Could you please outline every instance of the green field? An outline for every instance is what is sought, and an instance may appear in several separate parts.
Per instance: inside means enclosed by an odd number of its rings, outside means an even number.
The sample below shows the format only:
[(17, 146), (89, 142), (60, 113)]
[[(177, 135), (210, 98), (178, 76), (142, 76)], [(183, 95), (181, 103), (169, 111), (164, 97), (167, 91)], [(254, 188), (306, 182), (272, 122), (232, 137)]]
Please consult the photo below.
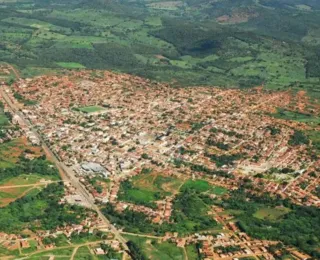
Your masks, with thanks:
[(19, 160), (19, 156), (27, 149), (31, 149), (32, 150), (37, 154), (41, 155), (40, 148), (38, 147), (33, 147), (27, 143), (26, 144), (25, 139), (21, 138), (17, 139), (14, 139), (10, 141), (0, 144), (0, 167), (3, 168), (14, 167), (18, 160)]
[(316, 150), (319, 155), (320, 153), (320, 132), (318, 131), (306, 131), (305, 133), (311, 141), (313, 146)]
[[(56, 0), (41, 3), (40, 7), (35, 0), (26, 3), (22, 0), (2, 4), (0, 19), (0, 41), (3, 46), (0, 50), (0, 60), (17, 65), (20, 69), (27, 72), (36, 68), (49, 68), (56, 71), (62, 68), (71, 69), (108, 69), (126, 72), (162, 81), (176, 80), (183, 85), (209, 85), (249, 87), (263, 84), (270, 89), (302, 89), (315, 96), (320, 96), (318, 82), (320, 77), (319, 60), (320, 31), (318, 27), (320, 20), (319, 5), (313, 1), (306, 4), (300, 0), (288, 1), (283, 5), (280, 0), (265, 1), (242, 0), (236, 3), (230, 0), (222, 1), (200, 1), (168, 2), (132, 1), (125, 0), (120, 2), (105, 3), (100, 1), (70, 1), (62, 3)], [(218, 22), (221, 16), (236, 17), (236, 21)], [(26, 76), (30, 73), (22, 73)]]
[(171, 177), (163, 176), (154, 172), (149, 174), (141, 174), (137, 176), (133, 177), (131, 182), (122, 182), (119, 194), (119, 199), (125, 201), (131, 202), (148, 206), (155, 207), (154, 201), (162, 199), (166, 196), (168, 196), (178, 191), (179, 187), (182, 183), (182, 181), (178, 179)]
[(18, 187), (20, 188), (2, 189), (0, 187), (0, 207), (6, 206), (7, 205), (11, 202), (24, 195), (28, 195), (28, 191), (36, 190), (29, 187)]
[(81, 247), (77, 250), (74, 260), (75, 259), (79, 260), (83, 260), (92, 259), (93, 258), (91, 253), (88, 247), (87, 246), (83, 246)]
[(166, 242), (162, 242), (151, 239), (126, 235), (126, 238), (134, 242), (141, 248), (143, 253), (148, 256), (153, 260), (165, 260), (169, 259), (176, 260), (184, 260), (182, 249), (175, 246), (174, 244)]
[(0, 126), (4, 126), (8, 125), (9, 121), (7, 117), (5, 115), (1, 114), (0, 115)]
[(70, 69), (83, 69), (86, 67), (82, 65), (82, 64), (74, 62), (57, 62), (58, 65), (63, 68)]
[(305, 123), (311, 126), (316, 126), (320, 124), (320, 117), (315, 116), (310, 114), (301, 113), (296, 111), (292, 111), (280, 109), (279, 108), (277, 113), (273, 115), (274, 117), (286, 120), (291, 120), (300, 122)]
[(29, 259), (34, 260), (38, 259), (42, 259), (45, 257), (49, 257), (52, 255), (56, 257), (58, 259), (70, 259), (71, 255), (72, 255), (73, 249), (71, 246), (70, 248), (60, 249), (49, 250), (41, 253), (37, 253), (32, 255), (33, 256), (26, 258)]
[(58, 176), (48, 176), (36, 174), (23, 174), (16, 177), (5, 179), (0, 181), (0, 187), (6, 185), (6, 186), (13, 185), (26, 185), (38, 183), (41, 180), (52, 180), (54, 181), (59, 180)]
[(191, 260), (192, 259), (196, 260), (199, 259), (199, 255), (196, 247), (194, 244), (191, 244), (186, 246), (186, 250), (188, 258), (189, 259)]
[(181, 188), (181, 190), (189, 189), (193, 189), (199, 192), (204, 192), (213, 194), (218, 195), (222, 195), (226, 193), (227, 191), (228, 190), (222, 187), (214, 186), (210, 185), (207, 181), (202, 180), (198, 180), (192, 181), (194, 180), (187, 180)]
[(290, 209), (282, 207), (283, 208), (264, 208), (260, 209), (256, 212), (255, 212), (253, 216), (259, 219), (267, 220), (271, 221), (275, 221), (280, 219), (285, 215), (290, 212)]
[(92, 113), (99, 112), (104, 110), (104, 108), (99, 106), (88, 106), (86, 107), (78, 108), (79, 111), (86, 113)]

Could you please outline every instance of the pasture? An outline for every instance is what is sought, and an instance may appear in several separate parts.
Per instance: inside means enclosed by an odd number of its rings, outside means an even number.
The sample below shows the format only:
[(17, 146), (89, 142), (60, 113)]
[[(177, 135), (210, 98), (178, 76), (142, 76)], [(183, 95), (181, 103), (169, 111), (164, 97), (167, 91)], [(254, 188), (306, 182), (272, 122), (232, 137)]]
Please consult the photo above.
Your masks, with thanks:
[(4, 207), (17, 199), (27, 195), (30, 193), (39, 192), (39, 189), (31, 187), (22, 187), (8, 188), (2, 189), (0, 186), (0, 207)]
[(126, 182), (122, 183), (119, 195), (120, 200), (122, 200), (139, 204), (155, 207), (154, 202), (176, 193), (178, 192), (179, 188), (183, 181), (173, 177), (164, 176), (160, 174), (162, 173), (153, 172), (151, 173), (143, 173), (137, 176), (133, 177), (131, 182)]
[(259, 219), (272, 221), (276, 221), (280, 219), (285, 215), (290, 212), (290, 209), (282, 207), (278, 207), (274, 208), (262, 208), (255, 212), (253, 216)]
[(150, 256), (150, 259), (157, 260), (165, 260), (169, 259), (176, 260), (183, 260), (184, 258), (182, 249), (177, 247), (173, 243), (165, 242), (161, 242), (158, 240), (141, 237), (138, 237), (130, 235), (125, 235), (126, 238), (134, 242), (140, 247), (142, 251), (145, 255)]
[(181, 190), (189, 189), (193, 189), (197, 191), (198, 192), (203, 192), (211, 194), (220, 195), (222, 195), (226, 193), (227, 191), (228, 190), (222, 187), (210, 185), (207, 181), (203, 180), (198, 180), (192, 181), (194, 180), (187, 180), (181, 188)]
[(74, 62), (57, 62), (58, 65), (63, 68), (70, 69), (83, 69), (86, 67), (82, 65), (82, 64)]
[(49, 176), (34, 174), (23, 174), (16, 177), (7, 179), (0, 181), (0, 188), (3, 186), (9, 186), (22, 185), (26, 185), (39, 184), (41, 180), (58, 180), (58, 177), (56, 176)]
[(78, 110), (84, 113), (92, 113), (99, 112), (104, 110), (104, 108), (99, 106), (88, 106), (86, 107), (78, 108)]
[(301, 122), (307, 124), (311, 126), (315, 126), (319, 124), (320, 124), (320, 117), (315, 116), (310, 114), (302, 113), (301, 113), (297, 111), (291, 111), (282, 109), (278, 109), (277, 113), (275, 114), (273, 114), (273, 116), (280, 119), (296, 121)]
[[(219, 17), (227, 15), (231, 7), (229, 1), (218, 1), (219, 8), (214, 8), (206, 2), (198, 5), (193, 1), (186, 2), (178, 1), (160, 1), (150, 2), (146, 1), (130, 3), (126, 1), (108, 3), (107, 10), (103, 3), (86, 1), (80, 6), (71, 1), (56, 5), (50, 2), (42, 3), (41, 8), (35, 7), (33, 0), (29, 3), (6, 0), (3, 6), (4, 10), (0, 16), (1, 42), (4, 46), (0, 51), (1, 60), (14, 64), (26, 71), (32, 68), (50, 68), (57, 71), (61, 69), (110, 69), (134, 74), (162, 81), (177, 80), (180, 85), (210, 85), (250, 87), (262, 84), (271, 89), (285, 89), (299, 82), (299, 87), (310, 93), (319, 93), (318, 81), (320, 74), (317, 65), (317, 51), (312, 48), (305, 48), (304, 43), (315, 47), (320, 43), (320, 32), (316, 26), (320, 21), (315, 13), (318, 9), (314, 6), (304, 5), (291, 6), (291, 11), (308, 16), (302, 24), (281, 13), (282, 21), (278, 25), (279, 9), (272, 10), (277, 16), (272, 16), (267, 9), (253, 3), (244, 5), (257, 9), (266, 20), (263, 24), (256, 21), (255, 15), (244, 13), (245, 19), (233, 24), (220, 24), (216, 22)], [(237, 6), (235, 9), (234, 17), (237, 17)], [(283, 22), (287, 26), (281, 26)]]

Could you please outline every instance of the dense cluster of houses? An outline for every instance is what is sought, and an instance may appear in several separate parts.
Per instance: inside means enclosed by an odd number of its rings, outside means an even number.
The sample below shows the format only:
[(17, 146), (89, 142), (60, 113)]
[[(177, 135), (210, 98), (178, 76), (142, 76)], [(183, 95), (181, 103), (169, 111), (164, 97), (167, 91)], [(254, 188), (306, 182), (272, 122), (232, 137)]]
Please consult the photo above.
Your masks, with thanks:
[[(170, 219), (174, 197), (170, 196), (158, 201), (156, 209), (117, 200), (120, 182), (140, 173), (142, 168), (148, 167), (178, 178), (202, 178), (214, 185), (225, 187), (230, 190), (237, 189), (244, 179), (249, 179), (257, 192), (266, 191), (290, 199), (299, 204), (320, 206), (320, 202), (314, 191), (318, 187), (320, 163), (311, 156), (311, 145), (290, 145), (289, 141), (296, 130), (320, 130), (320, 126), (312, 126), (302, 123), (274, 118), (270, 114), (277, 112), (277, 108), (305, 111), (315, 114), (319, 113), (320, 108), (315, 105), (311, 106), (303, 93), (294, 94), (287, 92), (267, 92), (260, 88), (251, 89), (246, 91), (205, 87), (189, 88), (173, 88), (168, 85), (157, 83), (134, 76), (98, 71), (94, 77), (90, 71), (78, 71), (66, 76), (43, 76), (28, 80), (21, 80), (13, 85), (13, 89), (5, 89), (14, 102), (18, 102), (13, 98), (13, 93), (18, 93), (28, 100), (34, 100), (38, 103), (31, 107), (21, 107), (22, 112), (42, 134), (46, 142), (63, 163), (72, 169), (81, 182), (99, 203), (111, 202), (119, 212), (127, 208), (144, 213), (155, 223), (161, 223)], [(267, 259), (273, 259), (266, 249), (273, 242), (253, 240), (238, 231), (235, 224), (224, 216), (213, 214), (215, 218), (230, 233), (222, 233), (215, 237), (196, 234), (184, 239), (169, 234), (165, 235), (180, 246), (197, 241), (203, 240), (202, 252), (210, 259), (235, 259), (239, 257), (263, 255)], [(110, 179), (110, 183), (102, 185), (102, 189), (99, 193), (89, 180), (97, 176)], [(214, 249), (214, 247), (240, 245), (240, 251), (227, 254)], [(204, 171), (194, 171), (191, 166), (199, 166), (213, 173), (208, 177)], [(222, 174), (214, 174), (215, 171), (235, 175), (229, 180)], [(77, 200), (71, 192), (65, 200), (69, 202)], [(23, 124), (17, 114), (13, 118), (17, 124)], [(32, 136), (28, 136), (30, 141), (36, 143)], [(290, 167), (290, 172), (282, 172)], [(181, 162), (178, 167), (176, 161)]]
[[(310, 155), (308, 145), (293, 146), (288, 143), (295, 129), (308, 130), (310, 126), (297, 122), (278, 119), (271, 116), (279, 108), (302, 110), (307, 109), (309, 113), (318, 113), (319, 107), (308, 105), (307, 97), (300, 93), (294, 95), (288, 92), (268, 92), (259, 88), (243, 91), (232, 89), (228, 90), (206, 87), (172, 89), (169, 85), (157, 83), (134, 76), (100, 71), (98, 76), (93, 77), (91, 71), (79, 71), (63, 77), (49, 76), (38, 77), (31, 80), (22, 80), (14, 85), (14, 92), (22, 95), (29, 100), (36, 100), (37, 104), (31, 108), (25, 107), (21, 110), (41, 132), (52, 149), (78, 176), (99, 175), (118, 181), (131, 177), (136, 174), (135, 170), (147, 165), (165, 170), (174, 168), (171, 161), (178, 159), (184, 162), (203, 166), (210, 170), (221, 170), (234, 173), (238, 176), (247, 176), (255, 182), (262, 182), (270, 192), (278, 193), (285, 197), (294, 197), (296, 201), (307, 198), (309, 204), (315, 205), (320, 202), (313, 194), (319, 175), (318, 170), (315, 177), (310, 176), (310, 183), (306, 190), (299, 188), (288, 195), (289, 190), (278, 184), (280, 179), (290, 184), (296, 180), (296, 174), (308, 173), (315, 160)], [(266, 173), (273, 169), (279, 170), (268, 181), (251, 178), (258, 173)], [(229, 161), (218, 163), (210, 158), (211, 153), (218, 157), (235, 157)], [(291, 174), (281, 174), (281, 170), (288, 167), (293, 170)], [(84, 112), (80, 109), (88, 107), (96, 107), (99, 109)], [(219, 177), (216, 182), (224, 183), (223, 177)], [(185, 171), (196, 174), (185, 167)]]

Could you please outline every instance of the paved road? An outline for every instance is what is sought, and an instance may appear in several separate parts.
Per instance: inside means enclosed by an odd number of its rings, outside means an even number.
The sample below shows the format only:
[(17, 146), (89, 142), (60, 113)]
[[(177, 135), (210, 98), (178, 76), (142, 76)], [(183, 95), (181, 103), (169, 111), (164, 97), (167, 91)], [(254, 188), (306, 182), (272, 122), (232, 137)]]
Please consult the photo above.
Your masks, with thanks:
[(28, 126), (30, 131), (32, 131), (34, 135), (38, 137), (41, 142), (41, 145), (46, 154), (52, 158), (50, 158), (55, 164), (59, 170), (61, 174), (61, 178), (65, 181), (69, 181), (73, 185), (77, 191), (86, 201), (90, 205), (92, 209), (96, 211), (104, 223), (109, 227), (111, 231), (115, 236), (116, 239), (122, 244), (124, 249), (128, 250), (126, 243), (127, 242), (125, 238), (123, 238), (119, 231), (115, 228), (103, 214), (95, 203), (94, 199), (91, 194), (87, 191), (79, 181), (72, 170), (64, 165), (56, 156), (47, 145), (45, 141), (37, 131), (29, 120), (24, 117), (24, 116), (14, 104), (3, 88), (0, 88), (0, 93), (5, 101), (12, 111), (20, 117), (24, 124)]

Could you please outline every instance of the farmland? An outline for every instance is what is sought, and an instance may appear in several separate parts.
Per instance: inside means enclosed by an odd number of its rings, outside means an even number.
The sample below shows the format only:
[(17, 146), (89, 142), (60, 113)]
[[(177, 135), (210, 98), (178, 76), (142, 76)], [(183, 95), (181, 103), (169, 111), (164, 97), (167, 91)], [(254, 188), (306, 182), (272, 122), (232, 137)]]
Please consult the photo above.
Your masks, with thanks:
[[(71, 1), (63, 3), (57, 1), (43, 2), (31, 1), (29, 5), (19, 0), (14, 2), (6, 1), (1, 3), (0, 25), (1, 35), (0, 61), (5, 61), (14, 64), (20, 68), (24, 76), (51, 71), (58, 71), (62, 69), (110, 69), (134, 74), (161, 81), (176, 80), (179, 84), (198, 85), (209, 85), (249, 87), (263, 84), (271, 89), (286, 88), (302, 89), (319, 97), (319, 90), (317, 84), (320, 74), (316, 63), (318, 55), (316, 48), (320, 42), (319, 30), (314, 29), (320, 20), (318, 5), (300, 5), (290, 6), (290, 12), (287, 11), (288, 6), (280, 6), (273, 2), (277, 8), (270, 11), (270, 3), (256, 4), (256, 1), (239, 1), (243, 4), (235, 4), (231, 1), (203, 1), (199, 3), (192, 1), (131, 1), (113, 2), (106, 4), (99, 1)], [(293, 17), (300, 16), (304, 23), (298, 23)]]
[(312, 126), (316, 126), (316, 125), (320, 124), (320, 117), (318, 117), (308, 114), (295, 111), (283, 110), (279, 109), (277, 113), (274, 116), (277, 118), (288, 120), (291, 120), (305, 123)]

